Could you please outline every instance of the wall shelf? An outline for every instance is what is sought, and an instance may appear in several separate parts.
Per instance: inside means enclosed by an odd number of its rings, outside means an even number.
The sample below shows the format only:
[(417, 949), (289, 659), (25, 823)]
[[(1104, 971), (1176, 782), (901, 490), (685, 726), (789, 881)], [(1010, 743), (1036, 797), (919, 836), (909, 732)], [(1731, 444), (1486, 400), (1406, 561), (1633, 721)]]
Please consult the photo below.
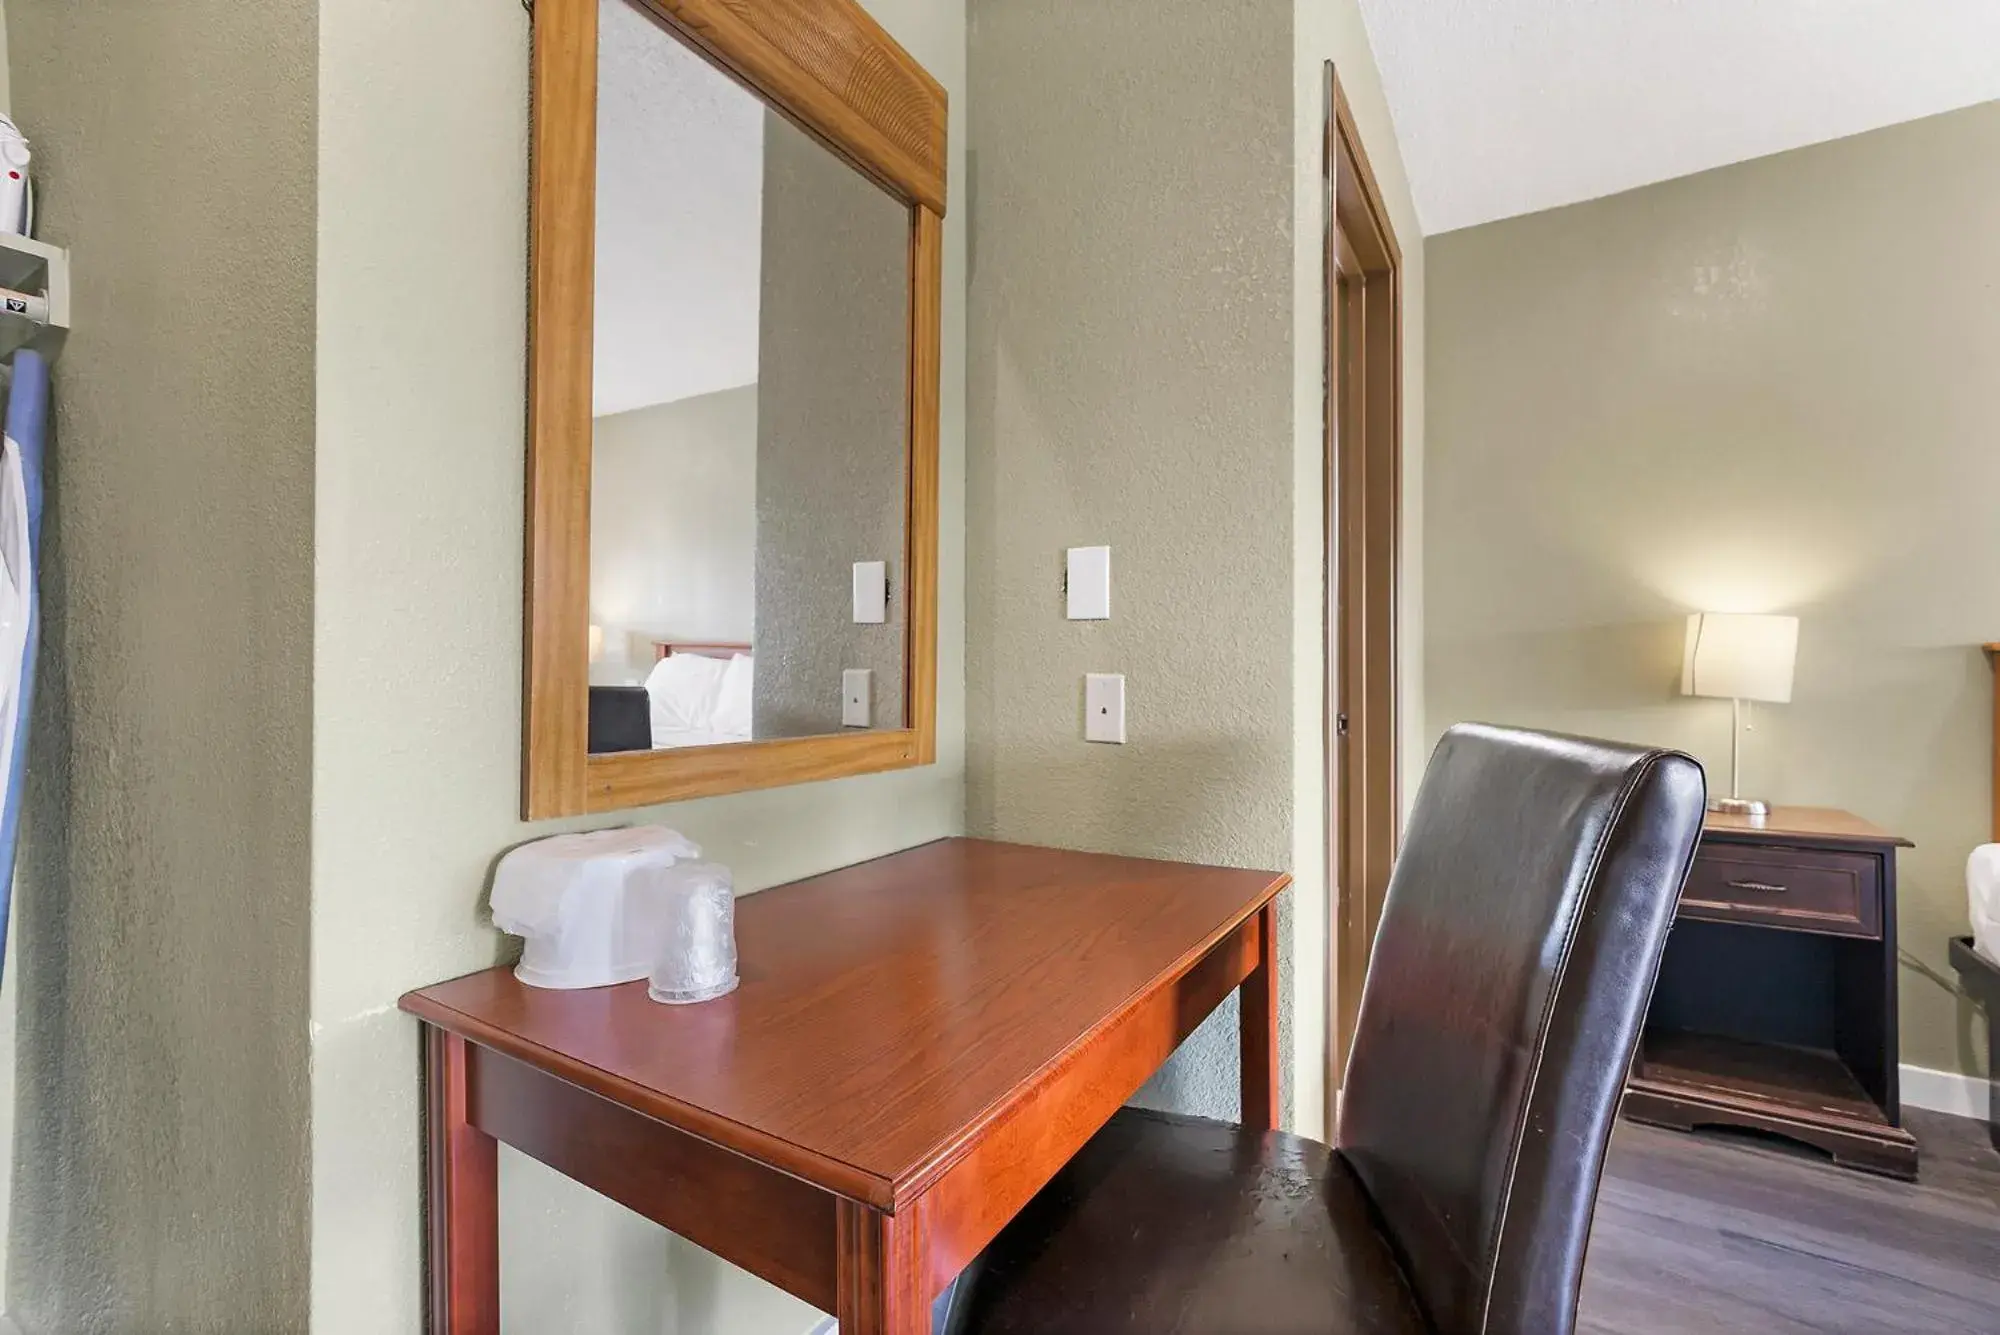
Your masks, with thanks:
[(69, 256), (67, 250), (29, 237), (0, 233), (0, 287), (47, 296), (48, 318), (46, 323), (33, 320), (24, 314), (0, 309), (0, 360), (11, 356), (23, 346), (37, 351), (54, 361), (62, 348), (70, 326)]

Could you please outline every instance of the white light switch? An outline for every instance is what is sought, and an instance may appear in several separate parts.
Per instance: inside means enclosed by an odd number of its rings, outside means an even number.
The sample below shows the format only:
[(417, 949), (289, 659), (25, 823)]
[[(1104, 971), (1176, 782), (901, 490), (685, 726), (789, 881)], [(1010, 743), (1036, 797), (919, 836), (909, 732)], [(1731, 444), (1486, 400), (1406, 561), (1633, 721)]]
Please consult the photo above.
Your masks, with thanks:
[(871, 727), (872, 703), (872, 669), (848, 669), (843, 671), (842, 721), (844, 726), (866, 728)]
[(1072, 620), (1089, 619), (1110, 619), (1110, 548), (1106, 546), (1069, 548), (1067, 552), (1067, 618)]
[(1085, 676), (1085, 737), (1086, 741), (1123, 744), (1126, 740), (1125, 713), (1125, 679), (1122, 674), (1092, 674)]
[(878, 624), (886, 621), (887, 591), (886, 562), (880, 561), (854, 562), (852, 580), (853, 619), (856, 624)]

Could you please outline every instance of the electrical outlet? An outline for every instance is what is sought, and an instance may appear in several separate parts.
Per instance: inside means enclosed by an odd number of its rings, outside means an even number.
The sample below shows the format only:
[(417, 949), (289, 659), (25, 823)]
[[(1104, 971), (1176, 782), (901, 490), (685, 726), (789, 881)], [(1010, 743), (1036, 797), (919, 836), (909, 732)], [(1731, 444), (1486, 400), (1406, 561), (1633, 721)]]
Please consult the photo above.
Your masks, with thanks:
[(843, 671), (842, 702), (842, 722), (845, 727), (867, 728), (871, 726), (872, 706), (872, 669), (849, 669)]

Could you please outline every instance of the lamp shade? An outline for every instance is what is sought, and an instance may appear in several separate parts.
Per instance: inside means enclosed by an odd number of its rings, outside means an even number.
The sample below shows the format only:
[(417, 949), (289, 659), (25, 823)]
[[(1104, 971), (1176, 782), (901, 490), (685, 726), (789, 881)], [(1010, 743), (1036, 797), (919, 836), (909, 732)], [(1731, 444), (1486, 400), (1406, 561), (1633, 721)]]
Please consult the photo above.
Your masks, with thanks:
[(1799, 622), (1796, 617), (1758, 614), (1697, 613), (1688, 616), (1681, 688), (1684, 694), (1774, 703), (1789, 703), (1792, 694)]
[(591, 663), (596, 663), (602, 658), (605, 644), (605, 634), (601, 625), (591, 623), (588, 628), (588, 658)]

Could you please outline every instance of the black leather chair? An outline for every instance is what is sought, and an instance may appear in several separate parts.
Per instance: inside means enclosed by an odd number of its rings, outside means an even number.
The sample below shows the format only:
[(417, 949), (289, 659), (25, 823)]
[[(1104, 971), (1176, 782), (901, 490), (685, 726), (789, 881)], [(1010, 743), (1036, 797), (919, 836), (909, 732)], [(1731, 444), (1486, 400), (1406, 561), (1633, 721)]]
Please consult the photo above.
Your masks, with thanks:
[(591, 685), (588, 692), (587, 753), (594, 754), (649, 750), (652, 745), (650, 694), (644, 686), (609, 686)]
[(950, 1330), (971, 1335), (1566, 1335), (1574, 1329), (1578, 1291), (1604, 1156), (1676, 903), (1700, 830), (1706, 789), (1699, 765), (1680, 753), (1480, 726), (1449, 731), (1431, 759), (1394, 873), (1364, 990), (1338, 1124), (1338, 1150), (1292, 1135), (1127, 1109), (1115, 1117), (1001, 1235), (951, 1296)]

